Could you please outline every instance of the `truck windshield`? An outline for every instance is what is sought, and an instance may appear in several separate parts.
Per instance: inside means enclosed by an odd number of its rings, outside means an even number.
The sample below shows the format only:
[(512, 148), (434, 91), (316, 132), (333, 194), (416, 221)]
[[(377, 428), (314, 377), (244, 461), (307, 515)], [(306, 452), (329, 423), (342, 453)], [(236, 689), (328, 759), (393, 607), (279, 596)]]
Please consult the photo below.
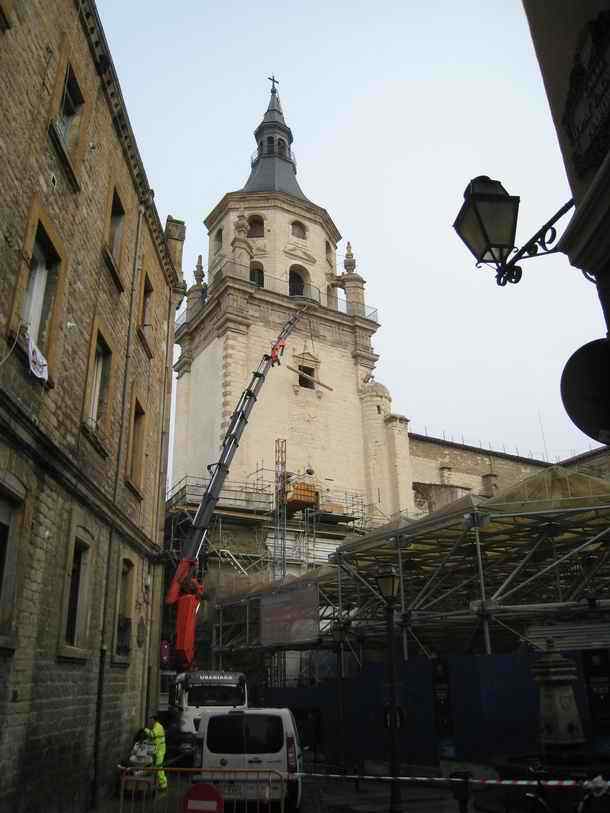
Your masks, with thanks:
[(188, 690), (187, 703), (190, 706), (243, 706), (245, 702), (244, 686), (240, 685), (216, 685), (200, 685), (190, 686)]

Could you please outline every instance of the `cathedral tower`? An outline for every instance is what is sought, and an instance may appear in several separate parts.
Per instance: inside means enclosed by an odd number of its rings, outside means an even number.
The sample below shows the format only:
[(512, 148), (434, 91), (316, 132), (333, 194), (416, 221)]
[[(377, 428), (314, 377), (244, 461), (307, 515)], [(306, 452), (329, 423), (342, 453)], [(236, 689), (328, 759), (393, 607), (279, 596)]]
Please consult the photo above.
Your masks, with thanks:
[[(337, 245), (342, 237), (327, 211), (309, 200), (298, 183), (292, 133), (285, 120), (274, 81), (267, 110), (255, 132), (256, 146), (249, 177), (243, 189), (226, 194), (204, 221), (210, 237), (207, 285), (201, 262), (197, 264), (195, 285), (188, 292), (186, 313), (178, 325), (176, 339), (182, 351), (175, 368), (178, 373), (173, 481), (205, 474), (206, 466), (215, 462), (233, 408), (263, 353), (269, 351), (282, 325), (294, 311), (308, 303), (308, 313), (289, 340), (281, 366), (270, 373), (232, 465), (230, 480), (246, 482), (260, 463), (273, 468), (275, 438), (287, 439), (287, 469), (292, 472), (312, 470), (322, 492), (360, 492), (371, 513), (381, 517), (413, 508), (407, 419), (391, 414), (388, 390), (372, 378), (377, 359), (370, 342), (378, 327), (377, 312), (365, 303), (365, 280), (357, 273), (355, 257), (348, 242), (342, 269), (337, 269)], [(333, 389), (322, 387), (307, 375)]]

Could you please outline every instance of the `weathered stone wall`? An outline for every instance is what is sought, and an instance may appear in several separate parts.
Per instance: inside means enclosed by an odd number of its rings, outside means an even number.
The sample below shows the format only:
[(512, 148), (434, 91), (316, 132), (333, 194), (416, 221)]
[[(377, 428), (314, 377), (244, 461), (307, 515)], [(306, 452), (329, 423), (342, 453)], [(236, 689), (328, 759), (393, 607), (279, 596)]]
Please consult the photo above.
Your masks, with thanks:
[[(287, 469), (296, 473), (311, 465), (320, 480), (337, 489), (365, 491), (363, 428), (358, 386), (367, 371), (354, 360), (355, 340), (349, 317), (333, 317), (324, 310), (316, 310), (302, 322), (290, 338), (280, 367), (270, 371), (232, 464), (231, 481), (245, 481), (261, 462), (273, 469), (275, 438), (287, 438)], [(190, 475), (200, 474), (208, 463), (216, 461), (221, 441), (239, 397), (264, 353), (269, 351), (291, 310), (269, 297), (266, 292), (246, 287), (238, 294), (226, 292), (211, 300), (202, 328), (208, 319), (215, 328), (215, 337), (206, 346), (194, 348), (189, 373), (182, 372), (178, 381), (178, 390), (175, 479), (183, 470), (182, 460), (190, 460)], [(298, 386), (298, 375), (288, 369), (287, 364), (296, 369), (301, 364), (315, 369), (318, 379), (332, 387), (332, 392), (321, 387), (310, 389)], [(221, 374), (222, 400), (222, 421), (217, 425), (219, 384), (212, 373), (219, 370)], [(180, 395), (190, 389), (190, 405)], [(239, 318), (232, 319), (227, 310), (239, 312)], [(218, 434), (214, 437), (209, 430), (216, 426)], [(188, 439), (182, 426), (190, 426)], [(190, 375), (190, 384), (182, 384)]]
[(563, 461), (561, 465), (569, 469), (575, 469), (580, 472), (588, 475), (605, 479), (610, 479), (610, 450), (607, 446), (591, 451)]
[[(149, 188), (122, 105), (114, 68), (104, 49), (93, 4), (16, 0), (9, 15), (10, 28), (0, 34), (0, 332), (5, 360), (0, 369), (0, 496), (10, 508), (11, 522), (4, 576), (0, 581), (0, 810), (65, 810), (69, 801), (86, 810), (94, 778), (102, 790), (112, 782), (115, 765), (144, 719), (147, 693), (153, 703), (157, 690), (160, 581), (154, 561), (162, 535), (174, 315), (182, 274), (173, 264), (153, 205), (138, 206)], [(47, 347), (49, 385), (29, 374), (22, 314), (34, 237), (40, 222), (59, 256)], [(60, 107), (68, 63), (73, 69), (83, 98), (77, 142), (64, 152), (49, 133)], [(87, 425), (89, 396), (98, 330), (112, 352), (105, 420)], [(83, 539), (87, 548), (78, 603), (78, 646), (65, 642), (75, 540)], [(133, 404), (136, 397), (146, 413), (140, 480), (128, 483)], [(103, 248), (109, 241), (112, 194), (117, 189), (125, 212), (120, 256), (110, 263)], [(119, 609), (131, 619), (130, 653), (117, 654)], [(121, 603), (121, 571), (124, 558), (133, 564), (131, 596)], [(144, 274), (152, 291), (144, 321), (143, 298)], [(180, 243), (181, 223), (169, 222)]]
[[(415, 434), (410, 434), (410, 445), (413, 481), (418, 511), (434, 510), (468, 492), (476, 495), (493, 496), (511, 485), (549, 465), (544, 462), (466, 446)], [(433, 493), (426, 486), (439, 486)], [(427, 493), (429, 497), (427, 507), (424, 498)]]

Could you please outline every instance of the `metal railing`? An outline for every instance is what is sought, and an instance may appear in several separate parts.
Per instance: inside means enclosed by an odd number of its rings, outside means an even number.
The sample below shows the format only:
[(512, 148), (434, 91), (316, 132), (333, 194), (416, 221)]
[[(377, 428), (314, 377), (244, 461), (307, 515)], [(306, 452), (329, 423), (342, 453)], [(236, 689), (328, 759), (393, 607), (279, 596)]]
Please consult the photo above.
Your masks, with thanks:
[[(288, 783), (285, 775), (274, 770), (236, 769), (214, 769), (137, 766), (130, 767), (118, 766), (121, 773), (120, 780), (118, 813), (181, 813), (192, 810), (223, 811), (227, 813), (241, 813), (247, 809), (253, 813), (268, 813), (272, 810), (283, 813), (285, 809)], [(167, 785), (160, 791), (160, 780)]]
[[(238, 279), (248, 283), (257, 289), (263, 290), (289, 297), (298, 300), (305, 300), (324, 306), (329, 309), (349, 316), (353, 316), (379, 323), (378, 309), (361, 303), (350, 303), (342, 297), (336, 296), (324, 297), (319, 288), (307, 282), (290, 282), (288, 278), (281, 278), (275, 277), (256, 269), (251, 270), (246, 266), (228, 261), (212, 271), (212, 280), (210, 284), (212, 291), (223, 279), (230, 278)], [(189, 312), (186, 308), (176, 317), (176, 331), (184, 325), (205, 307), (206, 302), (202, 300), (200, 305)]]
[[(267, 491), (258, 489), (253, 483), (230, 481), (226, 481), (220, 493), (218, 507), (230, 507), (262, 513), (270, 512), (273, 507), (273, 494), (270, 487)], [(167, 495), (166, 508), (169, 512), (178, 505), (198, 505), (210, 478), (196, 477), (187, 475), (174, 484)]]
[(344, 298), (336, 296), (336, 310), (347, 315), (359, 317), (379, 323), (378, 314), (378, 309), (359, 303), (349, 303)]

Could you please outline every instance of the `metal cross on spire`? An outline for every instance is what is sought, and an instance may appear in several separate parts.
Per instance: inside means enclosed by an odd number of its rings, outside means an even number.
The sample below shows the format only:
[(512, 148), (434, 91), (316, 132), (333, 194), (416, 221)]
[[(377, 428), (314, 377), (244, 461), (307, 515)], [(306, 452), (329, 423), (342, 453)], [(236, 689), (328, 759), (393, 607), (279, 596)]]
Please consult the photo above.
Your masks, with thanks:
[(277, 91), (276, 90), (275, 85), (278, 84), (279, 86), (279, 82), (280, 81), (275, 78), (274, 74), (273, 74), (267, 79), (272, 82), (272, 93)]

